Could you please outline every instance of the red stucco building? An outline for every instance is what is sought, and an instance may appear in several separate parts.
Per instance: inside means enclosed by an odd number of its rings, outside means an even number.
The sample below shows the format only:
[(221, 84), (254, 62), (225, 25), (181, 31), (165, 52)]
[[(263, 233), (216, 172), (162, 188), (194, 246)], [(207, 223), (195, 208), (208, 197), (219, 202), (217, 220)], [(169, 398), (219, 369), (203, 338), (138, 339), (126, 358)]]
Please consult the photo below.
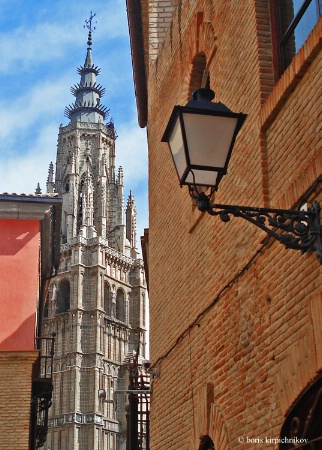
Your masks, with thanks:
[(46, 419), (47, 409), (50, 405), (52, 387), (50, 365), (53, 348), (53, 339), (41, 340), (41, 318), (48, 284), (59, 264), (61, 199), (54, 196), (24, 196), (2, 194), (0, 198), (0, 357), (0, 396), (1, 400), (0, 417), (0, 449), (24, 450), (38, 448), (46, 432)]

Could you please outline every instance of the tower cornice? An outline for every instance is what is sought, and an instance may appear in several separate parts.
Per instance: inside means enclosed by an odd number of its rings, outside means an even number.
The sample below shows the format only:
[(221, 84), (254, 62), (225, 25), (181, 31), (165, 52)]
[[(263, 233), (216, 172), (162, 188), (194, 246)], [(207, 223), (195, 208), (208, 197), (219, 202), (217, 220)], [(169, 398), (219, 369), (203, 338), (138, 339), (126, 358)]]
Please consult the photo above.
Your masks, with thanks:
[(71, 88), (71, 93), (76, 97), (80, 92), (85, 91), (92, 91), (96, 92), (99, 96), (101, 98), (105, 93), (105, 88), (104, 88), (99, 84), (90, 82), (88, 86), (86, 81), (85, 84), (81, 83), (76, 84), (72, 87)]
[(91, 66), (86, 66), (86, 65), (78, 67), (77, 69), (77, 73), (81, 76), (86, 74), (91, 73), (95, 74), (97, 77), (100, 73), (101, 69), (96, 66), (95, 67), (93, 63)]
[[(73, 119), (75, 114), (80, 113), (88, 113), (95, 112), (99, 114), (103, 119), (104, 120), (108, 117), (109, 111), (106, 106), (101, 105), (98, 101), (95, 106), (94, 101), (87, 100), (89, 101), (83, 100), (85, 101), (76, 101), (72, 104), (66, 107), (65, 110), (64, 115), (70, 119), (72, 120)], [(95, 90), (91, 89), (92, 92), (95, 92)], [(85, 92), (85, 89), (81, 91)]]
[(79, 130), (82, 132), (94, 132), (99, 131), (103, 133), (108, 137), (114, 140), (118, 137), (114, 126), (114, 122), (112, 120), (106, 124), (101, 123), (81, 122), (80, 121), (71, 123), (65, 126), (60, 126), (60, 134), (70, 131)]

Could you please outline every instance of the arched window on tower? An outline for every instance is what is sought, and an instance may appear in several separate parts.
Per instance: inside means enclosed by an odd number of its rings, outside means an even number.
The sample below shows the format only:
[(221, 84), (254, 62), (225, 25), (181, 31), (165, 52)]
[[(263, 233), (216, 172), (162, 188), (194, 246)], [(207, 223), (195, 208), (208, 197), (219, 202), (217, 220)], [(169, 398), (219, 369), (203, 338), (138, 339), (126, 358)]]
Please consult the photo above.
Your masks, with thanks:
[(59, 285), (58, 287), (57, 298), (56, 310), (57, 314), (61, 314), (67, 312), (70, 308), (70, 283), (66, 280), (62, 280)]
[(112, 295), (110, 287), (108, 283), (106, 281), (104, 284), (104, 310), (106, 315), (111, 316), (112, 316)]
[(66, 176), (63, 182), (63, 186), (64, 192), (67, 192), (65, 193), (69, 192), (70, 188), (70, 183), (69, 176)]
[(47, 318), (49, 314), (49, 292), (46, 297), (44, 306), (43, 315), (44, 318)]
[(124, 322), (125, 322), (125, 315), (126, 317), (125, 310), (125, 295), (123, 290), (119, 289), (117, 290), (116, 301), (116, 318), (121, 321)]
[(82, 176), (82, 179), (79, 186), (78, 204), (77, 211), (77, 228), (79, 232), (79, 230), (82, 224), (83, 216), (83, 197), (84, 179), (84, 173)]
[(146, 324), (146, 300), (144, 292), (141, 296), (141, 309), (142, 325), (145, 326)]

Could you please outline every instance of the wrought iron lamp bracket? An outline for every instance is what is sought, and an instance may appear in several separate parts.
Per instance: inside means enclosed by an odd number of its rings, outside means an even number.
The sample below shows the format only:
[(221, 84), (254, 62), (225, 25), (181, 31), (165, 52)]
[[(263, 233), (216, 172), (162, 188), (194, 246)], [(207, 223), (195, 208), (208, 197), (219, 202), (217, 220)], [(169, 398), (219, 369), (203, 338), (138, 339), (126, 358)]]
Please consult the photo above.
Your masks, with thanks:
[(287, 248), (301, 250), (303, 254), (307, 251), (316, 251), (318, 261), (322, 264), (322, 246), (321, 242), (320, 205), (315, 201), (307, 211), (299, 210), (289, 210), (231, 205), (213, 204), (210, 200), (210, 196), (195, 189), (190, 189), (190, 194), (196, 201), (198, 209), (203, 212), (207, 212), (213, 216), (219, 216), (222, 221), (226, 222), (230, 221), (231, 216), (240, 217), (255, 225), (264, 231), (270, 236), (282, 243)]

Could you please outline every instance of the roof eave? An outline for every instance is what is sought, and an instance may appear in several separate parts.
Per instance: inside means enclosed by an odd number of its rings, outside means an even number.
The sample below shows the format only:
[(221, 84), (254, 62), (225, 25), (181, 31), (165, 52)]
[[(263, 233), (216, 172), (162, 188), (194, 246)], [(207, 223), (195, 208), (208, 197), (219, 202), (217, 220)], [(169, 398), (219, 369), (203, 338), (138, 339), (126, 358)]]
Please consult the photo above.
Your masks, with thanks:
[(56, 195), (50, 196), (36, 196), (18, 195), (0, 194), (0, 219), (39, 220), (41, 224), (41, 272), (43, 277), (51, 277), (53, 270), (57, 271), (60, 263), (60, 227), (62, 208), (62, 199)]
[(137, 108), (138, 114), (138, 122), (140, 127), (143, 128), (147, 126), (148, 107), (147, 96), (147, 79), (145, 57), (142, 14), (141, 1), (135, 0), (126, 0), (129, 30), (131, 50), (132, 60), (133, 75)]

